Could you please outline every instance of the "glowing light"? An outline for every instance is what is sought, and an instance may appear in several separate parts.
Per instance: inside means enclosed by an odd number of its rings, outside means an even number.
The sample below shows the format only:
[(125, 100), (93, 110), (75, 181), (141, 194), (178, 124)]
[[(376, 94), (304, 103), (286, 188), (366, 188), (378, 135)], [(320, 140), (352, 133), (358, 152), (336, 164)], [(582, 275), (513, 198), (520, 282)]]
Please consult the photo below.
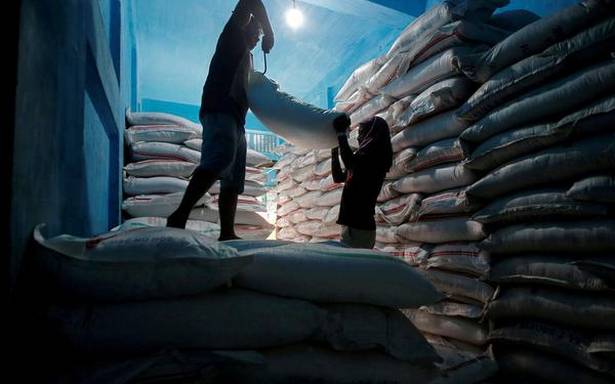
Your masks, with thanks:
[(303, 25), (304, 19), (303, 15), (301, 11), (295, 7), (293, 7), (286, 12), (286, 20), (289, 26), (293, 29), (297, 29), (301, 27)]

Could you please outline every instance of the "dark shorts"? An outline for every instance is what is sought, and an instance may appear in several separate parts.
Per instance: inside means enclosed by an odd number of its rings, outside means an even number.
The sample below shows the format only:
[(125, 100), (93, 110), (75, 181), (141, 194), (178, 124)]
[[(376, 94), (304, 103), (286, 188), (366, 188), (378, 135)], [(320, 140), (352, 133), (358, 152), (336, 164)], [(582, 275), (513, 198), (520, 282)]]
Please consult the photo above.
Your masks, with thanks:
[(209, 113), (202, 117), (201, 122), (203, 126), (203, 141), (201, 151), (200, 167), (218, 173), (221, 181), (221, 190), (229, 191), (240, 194), (244, 192), (247, 147), (244, 128), (238, 126), (236, 119), (231, 114), (217, 113)]

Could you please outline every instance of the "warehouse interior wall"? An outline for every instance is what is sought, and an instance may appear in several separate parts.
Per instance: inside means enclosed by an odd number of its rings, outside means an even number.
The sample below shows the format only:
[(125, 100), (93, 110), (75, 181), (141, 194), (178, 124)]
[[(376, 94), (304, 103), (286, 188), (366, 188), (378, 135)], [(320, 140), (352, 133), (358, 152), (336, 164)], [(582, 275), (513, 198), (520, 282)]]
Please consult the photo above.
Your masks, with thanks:
[(11, 287), (15, 283), (26, 247), (36, 224), (46, 223), (49, 234), (67, 233), (85, 236), (104, 232), (120, 222), (121, 174), (123, 162), (123, 131), (125, 124), (124, 111), (137, 103), (132, 91), (137, 88), (134, 65), (136, 46), (132, 18), (132, 2), (117, 0), (68, 0), (60, 2), (53, 0), (23, 0), (21, 6), (19, 47), (12, 166), (10, 216), (11, 256), (9, 272)]
[[(294, 31), (286, 24), (285, 13), (293, 2), (289, 0), (263, 0), (275, 31), (277, 43), (268, 58), (267, 74), (279, 83), (282, 90), (310, 103), (322, 107), (327, 107), (327, 87), (340, 88), (355, 68), (379, 54), (384, 54), (397, 36), (415, 16), (400, 11), (406, 8), (419, 15), (416, 4), (424, 9), (424, 2), (382, 1), (383, 5), (365, 0), (320, 0), (296, 1), (305, 16), (305, 26)], [(170, 2), (166, 0), (135, 0), (136, 28), (138, 46), (141, 110), (174, 113), (197, 122), (202, 89), (218, 37), (236, 4), (236, 0), (184, 0), (180, 2)], [(262, 50), (258, 46), (253, 52), (255, 69), (262, 71), (264, 67)], [(249, 113), (245, 129), (256, 130), (267, 130)], [(394, 3), (401, 10), (385, 7)]]

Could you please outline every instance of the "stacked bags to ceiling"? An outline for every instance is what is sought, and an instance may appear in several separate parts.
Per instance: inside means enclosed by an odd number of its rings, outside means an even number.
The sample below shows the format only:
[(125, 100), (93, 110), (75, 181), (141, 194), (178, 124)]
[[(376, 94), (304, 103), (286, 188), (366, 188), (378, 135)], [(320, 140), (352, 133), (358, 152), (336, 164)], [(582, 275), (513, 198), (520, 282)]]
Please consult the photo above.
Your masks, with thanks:
[(320, 242), (330, 240), (339, 240), (341, 228), (336, 222), (338, 217), (342, 190), (342, 184), (334, 183), (331, 174), (331, 151), (327, 149), (321, 150), (310, 150), (287, 145), (282, 145), (277, 149), (282, 156), (273, 168), (278, 169), (276, 191), (278, 204), (276, 215), (276, 235), (278, 239), (296, 242)]
[(478, 247), (490, 255), (489, 282), (498, 286), (498, 293), (486, 310), (491, 327), (488, 338), (493, 343), (498, 364), (506, 376), (542, 381), (607, 383), (615, 380), (615, 257), (615, 211), (615, 93), (615, 2), (607, 0), (586, 0), (525, 27), (492, 48), (465, 69), (468, 75), (484, 84), (459, 110), (457, 116), (469, 125), (461, 135), (461, 144), (467, 159), (465, 166), (480, 178), (465, 191), (468, 201), (481, 207), (471, 219), (482, 224), (488, 236)]
[[(67, 347), (83, 364), (77, 371), (65, 372), (67, 378), (77, 375), (94, 382), (109, 374), (115, 383), (150, 381), (172, 378), (224, 382), (328, 382), (345, 383), (368, 382), (406, 383), (408, 379), (430, 382), (443, 376), (434, 365), (440, 358), (418, 330), (396, 307), (415, 308), (437, 302), (442, 297), (430, 282), (401, 260), (374, 251), (349, 249), (327, 244), (293, 244), (281, 241), (233, 241), (220, 243), (195, 231), (167, 228), (142, 228), (114, 231), (92, 238), (80, 238), (68, 235), (48, 236), (40, 225), (34, 232), (38, 245), (32, 265), (50, 299), (45, 313), (60, 348)], [(86, 370), (95, 362), (104, 362), (102, 372)]]
[[(488, 328), (481, 321), (484, 308), (493, 297), (494, 289), (483, 280), (487, 277), (489, 265), (488, 255), (476, 246), (486, 236), (482, 224), (470, 217), (480, 207), (466, 198), (465, 189), (478, 179), (479, 175), (464, 166), (466, 158), (459, 136), (470, 124), (457, 117), (458, 110), (478, 88), (478, 84), (463, 72), (494, 46), (524, 26), (540, 19), (528, 11), (506, 12), (493, 16), (496, 7), (506, 5), (507, 1), (445, 1), (415, 20), (399, 37), (387, 54), (368, 63), (356, 70), (337, 96), (337, 108), (350, 114), (353, 126), (375, 115), (384, 118), (391, 128), (394, 162), (380, 195), (376, 212), (377, 230), (377, 248), (402, 258), (422, 272), (447, 297), (442, 303), (403, 311), (425, 335), (445, 360), (443, 367), (459, 380), (467, 371), (469, 382), (479, 381), (493, 375), (496, 369), (489, 347)], [(350, 137), (356, 137), (356, 129)]]
[[(166, 218), (179, 206), (190, 177), (199, 163), (201, 155), (202, 133), (201, 126), (183, 118), (165, 113), (135, 113), (127, 112), (128, 127), (125, 132), (125, 140), (129, 148), (129, 161), (124, 168), (124, 193), (126, 197), (122, 206), (124, 212), (131, 219), (128, 224), (164, 225), (162, 218)], [(239, 236), (255, 239), (268, 237), (272, 230), (272, 225), (264, 218), (266, 211), (262, 198), (267, 192), (266, 186), (267, 176), (265, 166), (271, 163), (266, 156), (249, 148), (247, 156), (245, 193), (239, 197), (236, 221), (236, 228)], [(218, 207), (219, 182), (217, 182), (197, 205), (192, 212), (187, 227), (199, 231), (204, 231), (215, 237), (218, 230)]]

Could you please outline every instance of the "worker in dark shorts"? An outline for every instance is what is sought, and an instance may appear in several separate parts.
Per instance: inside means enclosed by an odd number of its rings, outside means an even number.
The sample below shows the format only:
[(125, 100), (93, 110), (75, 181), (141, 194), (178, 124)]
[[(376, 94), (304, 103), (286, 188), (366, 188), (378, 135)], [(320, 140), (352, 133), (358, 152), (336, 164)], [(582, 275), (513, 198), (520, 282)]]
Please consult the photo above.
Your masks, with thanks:
[(200, 164), (194, 172), (178, 209), (168, 217), (167, 227), (184, 228), (193, 207), (219, 178), (220, 182), (219, 211), (221, 230), (219, 240), (237, 239), (234, 228), (234, 223), (238, 197), (244, 191), (246, 154), (247, 150), (244, 125), (248, 107), (246, 88), (252, 65), (251, 50), (256, 47), (263, 32), (262, 48), (265, 53), (269, 53), (274, 44), (274, 35), (264, 6), (261, 0), (240, 0), (219, 38), (214, 56), (210, 64), (208, 76), (203, 89), (200, 113), (200, 119), (203, 126), (203, 140)]
[[(342, 196), (339, 215), (337, 223), (342, 225), (341, 242), (348, 246), (355, 248), (373, 248), (375, 244), (376, 232), (376, 226), (374, 217), (376, 203), (386, 174), (392, 166), (393, 153), (391, 144), (389, 127), (384, 119), (377, 117), (372, 118), (359, 124), (359, 148), (354, 154), (348, 143), (347, 132), (350, 125), (350, 120), (347, 115), (343, 115), (334, 120), (334, 127), (337, 133), (339, 147), (332, 149), (332, 175), (335, 182), (340, 183), (345, 182)], [(340, 154), (346, 170), (342, 170), (339, 159)]]

